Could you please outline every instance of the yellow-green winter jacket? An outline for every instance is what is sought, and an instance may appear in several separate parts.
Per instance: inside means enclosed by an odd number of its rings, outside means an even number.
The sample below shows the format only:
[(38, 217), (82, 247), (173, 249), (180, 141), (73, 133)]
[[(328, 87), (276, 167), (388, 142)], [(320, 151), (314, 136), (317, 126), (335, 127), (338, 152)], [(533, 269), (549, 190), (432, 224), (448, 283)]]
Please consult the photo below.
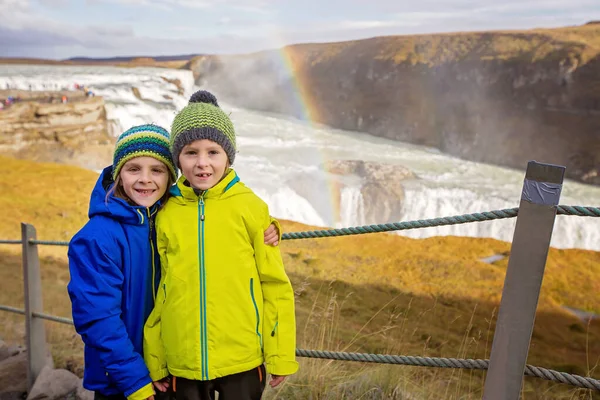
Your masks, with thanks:
[(241, 182), (233, 170), (229, 170), (224, 179), (212, 188), (198, 196), (182, 176), (171, 190), (171, 197), (156, 218), (157, 247), (160, 256), (162, 275), (154, 309), (146, 323), (144, 331), (144, 355), (152, 380), (158, 380), (168, 375), (197, 380), (208, 380), (249, 370), (265, 362), (268, 374), (289, 375), (297, 372), (298, 364), (295, 359), (296, 333), (293, 289), (285, 272), (279, 248), (264, 244), (264, 232), (272, 221), (266, 204)]

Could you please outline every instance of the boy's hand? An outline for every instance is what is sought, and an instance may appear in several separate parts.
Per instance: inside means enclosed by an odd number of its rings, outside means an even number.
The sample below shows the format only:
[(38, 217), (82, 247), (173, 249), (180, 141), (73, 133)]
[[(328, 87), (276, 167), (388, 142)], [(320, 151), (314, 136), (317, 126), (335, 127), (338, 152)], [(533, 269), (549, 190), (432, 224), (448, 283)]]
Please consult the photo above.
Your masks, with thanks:
[(271, 379), (269, 383), (269, 385), (273, 388), (274, 388), (280, 384), (285, 380), (287, 376), (275, 375), (271, 375)]
[(156, 389), (162, 392), (166, 392), (168, 390), (170, 382), (170, 378), (168, 377), (166, 377), (158, 381), (154, 381), (153, 384)]
[(272, 223), (267, 229), (264, 233), (264, 240), (265, 244), (270, 245), (277, 246), (278, 244), (279, 233), (277, 228), (275, 224)]

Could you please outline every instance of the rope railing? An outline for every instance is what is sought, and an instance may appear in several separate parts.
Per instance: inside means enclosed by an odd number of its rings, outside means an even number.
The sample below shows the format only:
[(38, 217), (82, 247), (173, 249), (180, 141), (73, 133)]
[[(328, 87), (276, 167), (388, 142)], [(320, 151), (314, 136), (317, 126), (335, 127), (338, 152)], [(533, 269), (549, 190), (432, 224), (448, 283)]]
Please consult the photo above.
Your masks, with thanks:
[(38, 240), (30, 240), (29, 243), (32, 244), (42, 245), (59, 246), (68, 246), (70, 242), (66, 241), (58, 241)]
[[(296, 349), (296, 355), (301, 357), (373, 363), (392, 364), (415, 366), (443, 368), (457, 368), (466, 369), (487, 370), (489, 366), (489, 360), (479, 359), (464, 359), (433, 357), (423, 357), (361, 353), (334, 352), (328, 351)], [(579, 387), (600, 391), (600, 380), (529, 365), (525, 366), (525, 375)]]
[[(310, 231), (283, 233), (282, 240), (330, 237), (385, 232), (470, 223), (511, 218), (518, 216), (519, 208), (511, 208), (437, 218), (391, 223), (359, 226), (337, 229), (327, 229)], [(315, 350), (296, 349), (296, 355), (300, 357), (372, 363), (392, 364), (441, 368), (456, 368), (486, 370), (490, 367), (490, 360), (410, 356), (361, 353), (338, 352)], [(529, 365), (525, 365), (524, 375), (530, 376), (592, 390), (600, 391), (600, 380)], [(34, 317), (68, 325), (73, 325), (72, 319), (56, 316), (38, 311), (29, 312), (29, 317), (25, 310), (0, 304), (0, 311), (4, 311), (24, 315), (28, 318)], [(600, 217), (600, 208), (594, 207), (557, 205), (557, 215), (562, 215), (586, 217)], [(28, 238), (27, 243), (33, 245), (68, 246), (68, 241), (37, 240), (34, 234)], [(0, 239), (0, 244), (23, 244), (23, 240), (10, 240)]]
[(22, 240), (12, 240), (0, 239), (0, 244), (22, 244)]
[[(483, 212), (436, 218), (393, 223), (369, 225), (336, 229), (329, 229), (287, 233), (282, 235), (282, 240), (287, 239), (300, 239), (328, 237), (375, 233), (404, 230), (469, 223), (512, 218), (518, 216), (518, 207), (514, 208), (497, 210)], [(574, 206), (558, 205), (557, 214), (562, 215), (569, 215), (585, 217), (600, 217), (600, 208), (585, 206)]]
[[(518, 207), (513, 208), (488, 211), (444, 217), (434, 218), (392, 223), (368, 225), (335, 229), (328, 229), (308, 231), (291, 232), (282, 234), (282, 240), (314, 238), (330, 237), (374, 233), (415, 229), (440, 226), (461, 224), (513, 218), (518, 215)], [(557, 208), (557, 215), (567, 215), (585, 217), (600, 217), (600, 208), (587, 206), (575, 206), (559, 205)], [(30, 244), (62, 246), (68, 246), (69, 242), (65, 241), (30, 240)], [(0, 244), (22, 244), (21, 240), (0, 240)]]
[[(296, 356), (306, 358), (327, 359), (341, 361), (349, 361), (371, 363), (389, 364), (441, 368), (451, 368), (481, 370), (487, 370), (489, 365), (489, 359), (469, 359), (434, 357), (428, 357), (346, 352), (338, 352), (323, 350), (316, 350), (296, 349)], [(578, 387), (600, 391), (600, 380), (567, 373), (530, 365), (526, 365), (525, 375)], [(68, 318), (55, 316), (50, 314), (34, 312), (32, 316), (68, 325), (73, 325), (73, 320)], [(26, 310), (0, 305), (0, 310), (11, 312), (24, 315)]]

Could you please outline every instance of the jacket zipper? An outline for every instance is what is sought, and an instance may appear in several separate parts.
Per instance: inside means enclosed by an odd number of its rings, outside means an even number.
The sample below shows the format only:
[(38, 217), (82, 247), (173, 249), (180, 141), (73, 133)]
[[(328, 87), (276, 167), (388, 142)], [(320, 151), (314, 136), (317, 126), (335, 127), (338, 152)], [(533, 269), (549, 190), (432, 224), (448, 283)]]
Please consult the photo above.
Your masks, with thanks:
[(149, 241), (151, 249), (151, 253), (152, 275), (152, 289), (153, 303), (157, 302), (156, 301), (156, 289), (157, 291), (155, 279), (156, 274), (155, 261), (155, 252), (152, 238), (154, 226), (154, 220), (151, 215), (149, 207), (147, 209), (148, 220), (149, 226)]
[(259, 340), (261, 348), (262, 350), (263, 346), (262, 336), (259, 329), (260, 325), (260, 316), (257, 304), (255, 299), (253, 283), (253, 278), (250, 278), (250, 291), (253, 304), (255, 309), (257, 323), (256, 321), (256, 333), (259, 339)]
[(208, 353), (207, 338), (206, 315), (206, 282), (204, 248), (204, 228), (205, 214), (204, 191), (198, 200), (199, 212), (199, 250), (200, 272), (200, 322), (201, 328), (200, 337), (202, 349), (201, 351), (202, 367), (202, 374), (203, 380), (208, 380)]

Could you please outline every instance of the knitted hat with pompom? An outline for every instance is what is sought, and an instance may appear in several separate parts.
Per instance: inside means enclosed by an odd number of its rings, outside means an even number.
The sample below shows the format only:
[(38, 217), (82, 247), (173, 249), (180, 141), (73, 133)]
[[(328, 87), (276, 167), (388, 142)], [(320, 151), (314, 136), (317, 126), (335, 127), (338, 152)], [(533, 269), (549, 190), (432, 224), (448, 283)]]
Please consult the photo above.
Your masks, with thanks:
[(187, 106), (185, 107), (176, 115), (172, 124), (170, 148), (172, 153), (175, 164), (179, 167), (179, 156), (183, 148), (187, 145), (197, 140), (208, 139), (217, 143), (223, 148), (228, 157), (230, 165), (234, 162), (236, 150), (236, 137), (234, 127), (229, 117), (219, 106), (216, 97), (208, 91), (200, 90), (192, 95)]

